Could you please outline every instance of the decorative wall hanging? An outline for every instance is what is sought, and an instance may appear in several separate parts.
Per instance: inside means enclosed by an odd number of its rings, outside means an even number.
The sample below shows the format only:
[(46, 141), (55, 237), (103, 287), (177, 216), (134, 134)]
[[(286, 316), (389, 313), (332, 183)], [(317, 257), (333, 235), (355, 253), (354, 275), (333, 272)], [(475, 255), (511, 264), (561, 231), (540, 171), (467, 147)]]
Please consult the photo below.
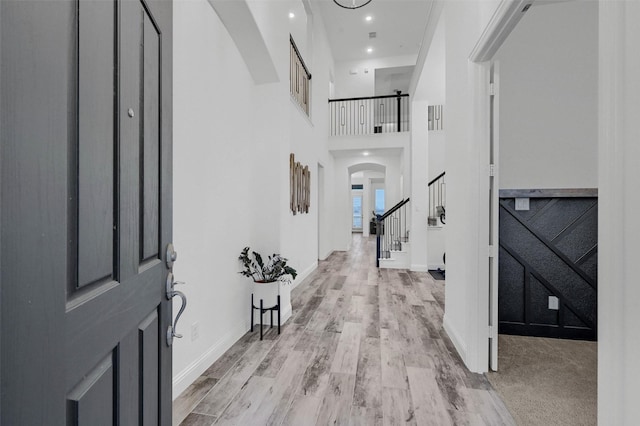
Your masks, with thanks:
[(443, 105), (434, 105), (432, 106), (428, 106), (428, 130), (443, 130)]
[(308, 166), (303, 166), (298, 162), (295, 161), (295, 157), (292, 152), (290, 155), (290, 208), (294, 215), (298, 213), (308, 213), (310, 206), (310, 171)]

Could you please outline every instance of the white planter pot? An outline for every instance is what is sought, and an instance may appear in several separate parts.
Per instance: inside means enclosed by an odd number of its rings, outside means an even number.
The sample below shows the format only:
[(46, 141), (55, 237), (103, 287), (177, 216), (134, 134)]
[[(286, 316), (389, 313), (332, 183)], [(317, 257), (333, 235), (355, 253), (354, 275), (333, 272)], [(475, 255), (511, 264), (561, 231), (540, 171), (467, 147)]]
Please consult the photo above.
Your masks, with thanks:
[(262, 300), (264, 308), (269, 308), (278, 304), (277, 297), (280, 293), (280, 284), (279, 280), (274, 282), (264, 283), (253, 282), (253, 297), (254, 305), (259, 308), (260, 306), (260, 301)]

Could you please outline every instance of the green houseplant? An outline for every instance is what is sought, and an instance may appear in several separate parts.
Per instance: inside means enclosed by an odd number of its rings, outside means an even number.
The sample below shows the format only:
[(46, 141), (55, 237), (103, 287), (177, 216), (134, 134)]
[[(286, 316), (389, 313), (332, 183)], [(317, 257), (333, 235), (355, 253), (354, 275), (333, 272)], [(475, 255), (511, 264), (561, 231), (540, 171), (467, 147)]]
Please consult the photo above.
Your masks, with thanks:
[(268, 257), (266, 264), (261, 255), (254, 251), (250, 251), (250, 247), (245, 247), (241, 252), (239, 259), (242, 262), (243, 268), (239, 273), (252, 279), (257, 283), (266, 283), (278, 281), (286, 283), (290, 283), (289, 275), (294, 280), (297, 275), (297, 271), (293, 268), (287, 265), (287, 259), (278, 254), (274, 254)]

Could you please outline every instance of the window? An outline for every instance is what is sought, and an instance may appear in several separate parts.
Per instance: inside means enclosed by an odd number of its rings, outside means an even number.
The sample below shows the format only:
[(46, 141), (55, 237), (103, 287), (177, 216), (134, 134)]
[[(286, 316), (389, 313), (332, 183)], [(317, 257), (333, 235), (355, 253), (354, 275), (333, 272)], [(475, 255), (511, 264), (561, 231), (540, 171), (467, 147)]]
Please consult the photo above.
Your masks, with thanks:
[(383, 189), (375, 189), (375, 193), (374, 208), (376, 214), (378, 214), (382, 215), (385, 211), (385, 190)]
[(311, 74), (306, 66), (296, 45), (292, 37), (290, 35), (290, 91), (291, 95), (305, 112), (308, 117), (309, 115), (310, 101), (310, 84)]

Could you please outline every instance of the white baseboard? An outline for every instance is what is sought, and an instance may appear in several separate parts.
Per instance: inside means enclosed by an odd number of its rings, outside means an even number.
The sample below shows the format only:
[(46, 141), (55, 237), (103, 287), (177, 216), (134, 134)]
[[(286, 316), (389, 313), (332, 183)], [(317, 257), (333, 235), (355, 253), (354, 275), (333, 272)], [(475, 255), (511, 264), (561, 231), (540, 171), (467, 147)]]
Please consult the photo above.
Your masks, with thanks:
[(444, 264), (429, 264), (428, 267), (429, 270), (435, 270), (440, 269), (445, 270), (446, 268)]
[[(225, 335), (195, 360), (180, 372), (174, 375), (172, 382), (173, 401), (190, 385), (199, 377), (219, 358), (235, 343), (248, 331), (247, 325), (247, 321), (242, 321), (235, 326)], [(289, 316), (291, 316), (291, 309), (289, 306)]]
[(418, 272), (428, 272), (429, 268), (430, 269), (428, 265), (418, 265), (412, 264), (410, 268), (411, 271)]
[(459, 354), (462, 360), (466, 363), (466, 356), (467, 358), (466, 348), (459, 336), (459, 335), (451, 325), (446, 314), (445, 315), (443, 321), (443, 327), (445, 331), (451, 340)]
[(295, 289), (295, 288), (303, 282), (311, 273), (317, 269), (318, 265), (318, 261), (315, 261), (306, 269), (298, 274), (296, 279), (292, 281), (292, 285), (291, 290)]
[(324, 260), (328, 259), (328, 257), (332, 254), (334, 250), (329, 250), (328, 252), (323, 255), (321, 255), (319, 260)]

